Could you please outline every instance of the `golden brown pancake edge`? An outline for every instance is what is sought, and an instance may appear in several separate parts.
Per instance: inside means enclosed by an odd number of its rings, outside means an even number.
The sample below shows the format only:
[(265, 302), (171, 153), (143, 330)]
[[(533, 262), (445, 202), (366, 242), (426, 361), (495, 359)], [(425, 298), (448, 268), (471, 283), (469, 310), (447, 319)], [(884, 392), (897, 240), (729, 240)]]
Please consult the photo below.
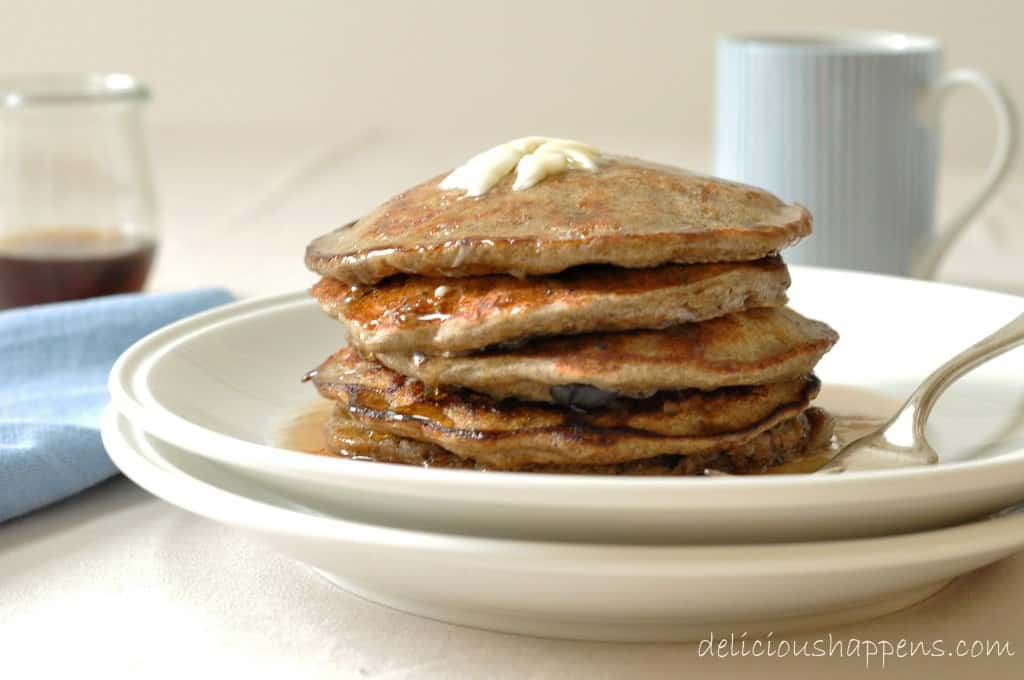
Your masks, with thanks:
[(512, 461), (502, 467), (495, 467), (474, 459), (456, 455), (435, 444), (377, 432), (349, 419), (343, 414), (332, 417), (325, 426), (329, 450), (336, 455), (351, 459), (448, 469), (468, 469), (528, 473), (654, 476), (680, 476), (699, 475), (711, 470), (733, 474), (753, 474), (769, 472), (774, 468), (809, 456), (817, 455), (827, 447), (832, 437), (833, 419), (821, 408), (810, 408), (799, 415), (780, 424), (740, 447), (703, 455), (665, 455), (613, 464), (535, 464)]
[(713, 318), (753, 307), (783, 306), (790, 281), (789, 272), (778, 256), (751, 262), (664, 266), (652, 269), (624, 269), (606, 266), (579, 267), (554, 275), (520, 279), (505, 275), (448, 279), (409, 276), (393, 277), (372, 286), (353, 286), (325, 277), (310, 290), (325, 312), (346, 324), (350, 342), (365, 353), (388, 352), (455, 355), (503, 343), (516, 342), (530, 337), (660, 328)]

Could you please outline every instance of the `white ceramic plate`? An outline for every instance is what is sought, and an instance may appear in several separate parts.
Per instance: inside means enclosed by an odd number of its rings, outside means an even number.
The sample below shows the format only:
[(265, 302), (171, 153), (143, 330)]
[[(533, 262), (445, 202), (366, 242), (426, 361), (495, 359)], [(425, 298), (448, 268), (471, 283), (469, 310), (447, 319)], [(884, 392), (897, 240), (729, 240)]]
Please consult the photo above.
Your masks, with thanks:
[[(282, 418), (316, 398), (312, 387), (299, 382), (301, 376), (344, 342), (341, 325), (327, 318), (303, 292), (238, 303), (182, 321), (141, 340), (121, 357), (111, 373), (110, 388), (116, 407), (148, 432), (193, 453), (227, 465), (246, 478), (323, 511), (358, 520), (412, 528), (492, 536), (612, 542), (691, 543), (804, 540), (879, 535), (938, 527), (972, 519), (1024, 498), (1024, 439), (1019, 426), (1024, 414), (1024, 352), (1011, 353), (978, 370), (940, 402), (930, 434), (943, 462), (935, 467), (826, 476), (795, 475), (736, 478), (611, 478), (434, 470), (304, 455), (269, 446), (268, 438)], [(807, 315), (826, 320), (840, 331), (841, 341), (819, 366), (826, 402), (837, 384), (875, 391), (857, 403), (855, 411), (886, 411), (937, 364), (1024, 311), (1022, 298), (949, 286), (863, 274), (793, 267), (793, 306)], [(984, 446), (1001, 437), (1001, 446)]]
[(244, 481), (223, 467), (149, 437), (110, 407), (103, 422), (103, 442), (123, 473), (154, 494), (189, 511), (250, 532), (314, 568), (346, 590), (391, 607), (439, 620), (500, 631), (554, 637), (618, 640), (693, 640), (713, 632), (760, 632), (829, 627), (896, 611), (932, 594), (953, 577), (1005, 557), (1024, 545), (1024, 513), (1019, 512), (962, 526), (909, 535), (817, 543), (720, 546), (638, 546), (515, 541), (410, 531), (323, 517), (281, 502), (260, 486)]

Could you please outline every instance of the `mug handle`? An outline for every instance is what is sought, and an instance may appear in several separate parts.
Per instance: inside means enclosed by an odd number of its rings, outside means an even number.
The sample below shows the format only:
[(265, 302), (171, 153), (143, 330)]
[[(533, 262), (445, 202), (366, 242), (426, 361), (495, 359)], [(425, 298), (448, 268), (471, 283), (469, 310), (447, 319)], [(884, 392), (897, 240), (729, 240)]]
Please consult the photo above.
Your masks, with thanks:
[(1017, 113), (1014, 104), (1001, 85), (982, 72), (972, 69), (957, 69), (947, 73), (937, 80), (923, 94), (920, 111), (926, 124), (933, 125), (937, 123), (940, 106), (946, 97), (952, 90), (965, 86), (973, 87), (985, 95), (994, 110), (996, 121), (996, 148), (980, 186), (971, 197), (960, 206), (940, 229), (938, 234), (926, 245), (911, 264), (911, 275), (920, 278), (933, 279), (939, 266), (951, 247), (965, 231), (975, 216), (991, 199), (1008, 176), (1015, 154), (1018, 140)]

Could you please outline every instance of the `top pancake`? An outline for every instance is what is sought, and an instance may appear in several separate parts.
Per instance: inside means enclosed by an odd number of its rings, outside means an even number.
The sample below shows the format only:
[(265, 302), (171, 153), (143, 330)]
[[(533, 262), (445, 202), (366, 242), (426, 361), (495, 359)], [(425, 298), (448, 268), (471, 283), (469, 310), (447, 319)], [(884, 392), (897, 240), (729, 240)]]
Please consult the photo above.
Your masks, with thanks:
[(446, 279), (398, 276), (373, 286), (350, 286), (325, 277), (311, 291), (326, 312), (347, 324), (349, 341), (365, 353), (390, 352), (451, 355), (531, 337), (639, 329), (655, 329), (718, 317), (748, 308), (785, 305), (790, 278), (786, 267), (777, 256), (753, 262), (670, 265), (649, 269), (625, 269), (603, 265), (577, 267), (558, 274), (520, 279), (506, 275)]
[(652, 267), (668, 263), (728, 262), (759, 259), (789, 246), (811, 232), (811, 216), (803, 206), (787, 204), (764, 190), (629, 158), (605, 157), (597, 171), (574, 170), (546, 179), (526, 190), (512, 191), (513, 177), (507, 176), (483, 196), (469, 198), (461, 190), (441, 190), (442, 174), (397, 196), (358, 221), (314, 240), (306, 250), (306, 265), (315, 272), (350, 284), (375, 282), (398, 273), (451, 277), (503, 274), (519, 276), (549, 274), (582, 264), (609, 264), (632, 268)]

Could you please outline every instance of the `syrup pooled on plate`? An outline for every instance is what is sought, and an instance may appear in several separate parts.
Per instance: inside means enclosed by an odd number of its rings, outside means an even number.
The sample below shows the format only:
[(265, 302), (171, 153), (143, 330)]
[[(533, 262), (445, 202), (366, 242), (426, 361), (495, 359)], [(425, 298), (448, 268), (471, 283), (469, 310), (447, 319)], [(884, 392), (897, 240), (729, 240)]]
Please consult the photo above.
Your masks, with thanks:
[(28, 229), (0, 239), (0, 309), (140, 291), (146, 280), (155, 254), (155, 243), (149, 239), (133, 239), (115, 229), (83, 228)]
[(769, 469), (766, 474), (785, 474), (789, 473), (804, 474), (813, 472), (823, 467), (848, 444), (880, 428), (895, 414), (901, 405), (900, 401), (887, 394), (863, 387), (825, 383), (813, 405), (825, 408), (834, 418), (834, 433), (831, 445), (818, 453)]
[(327, 450), (324, 432), (324, 427), (334, 408), (333, 402), (323, 399), (317, 399), (285, 414), (281, 420), (272, 429), (268, 437), (268, 443), (273, 446), (299, 452), (332, 457), (341, 457)]

